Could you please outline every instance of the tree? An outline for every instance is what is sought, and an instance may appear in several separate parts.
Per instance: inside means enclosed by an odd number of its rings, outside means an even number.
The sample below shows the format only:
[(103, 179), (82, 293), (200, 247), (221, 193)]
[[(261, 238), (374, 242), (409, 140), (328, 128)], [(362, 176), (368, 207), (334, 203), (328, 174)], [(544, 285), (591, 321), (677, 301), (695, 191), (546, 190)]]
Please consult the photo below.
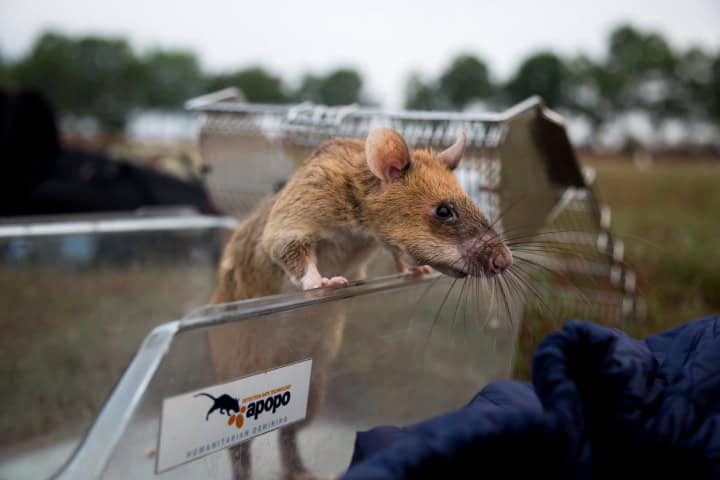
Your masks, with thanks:
[(28, 55), (19, 62), (13, 72), (14, 80), (22, 86), (37, 89), (45, 93), (61, 113), (95, 116), (109, 130), (119, 130), (123, 128), (128, 111), (139, 104), (142, 81), (141, 69), (126, 41), (116, 38), (82, 37), (75, 39), (54, 33), (46, 33), (39, 38)]
[(506, 85), (505, 89), (511, 102), (516, 103), (536, 94), (541, 96), (547, 105), (553, 108), (557, 108), (565, 104), (564, 92), (567, 85), (567, 72), (564, 63), (558, 56), (551, 52), (540, 52), (529, 57), (523, 61), (517, 71)]
[(443, 98), (438, 86), (435, 82), (423, 80), (418, 73), (411, 73), (406, 83), (405, 90), (405, 98), (404, 102), (405, 108), (416, 110), (427, 110), (440, 109), (446, 107), (447, 101)]
[(299, 88), (295, 95), (297, 99), (302, 101), (306, 100), (327, 105), (345, 105), (360, 102), (363, 83), (362, 77), (355, 69), (349, 68), (340, 68), (322, 76), (311, 74), (304, 75)]
[(645, 33), (625, 24), (611, 32), (606, 63), (607, 75), (603, 94), (613, 101), (617, 112), (634, 108), (647, 111), (654, 121), (660, 121), (672, 112), (665, 101), (672, 89), (672, 80), (676, 67), (676, 57), (669, 45), (661, 35), (653, 32)]
[(354, 69), (345, 68), (336, 70), (326, 76), (321, 86), (321, 95), (325, 104), (330, 105), (342, 105), (354, 103), (360, 101), (360, 95), (363, 83), (360, 74)]
[(626, 24), (616, 29), (609, 35), (607, 55), (603, 60), (596, 62), (582, 55), (565, 61), (566, 77), (560, 104), (569, 111), (588, 120), (593, 128), (596, 141), (603, 127), (624, 114), (633, 110), (647, 113), (651, 121), (657, 125), (668, 118), (688, 115), (697, 110), (692, 104), (697, 93), (697, 86), (691, 78), (703, 69), (704, 60), (698, 52), (688, 53), (682, 62), (662, 36), (656, 33), (640, 31)]
[(614, 104), (602, 93), (606, 90), (607, 76), (604, 66), (583, 55), (579, 55), (565, 61), (565, 76), (564, 87), (559, 108), (567, 110), (568, 112), (586, 120), (592, 129), (590, 143), (596, 143), (599, 139), (602, 128), (612, 117), (614, 110)]
[(708, 111), (710, 116), (718, 123), (720, 123), (720, 52), (718, 52), (711, 65), (711, 73), (708, 91), (709, 98), (708, 99)]
[(684, 53), (678, 60), (676, 77), (677, 81), (675, 96), (684, 104), (683, 114), (720, 123), (720, 50), (714, 55), (696, 48), (693, 48)]
[(457, 108), (463, 108), (472, 101), (486, 99), (493, 95), (493, 86), (490, 80), (488, 68), (484, 62), (471, 55), (460, 55), (454, 59), (451, 64), (440, 77), (439, 84), (441, 95), (446, 97), (452, 107)]
[(256, 66), (228, 74), (222, 74), (210, 77), (207, 83), (208, 90), (212, 91), (232, 86), (239, 88), (243, 93), (249, 102), (270, 103), (283, 103), (288, 101), (289, 97), (281, 79), (260, 66)]
[(155, 50), (143, 56), (140, 60), (144, 85), (140, 97), (140, 102), (144, 106), (167, 109), (177, 109), (182, 108), (183, 102), (192, 97), (203, 94), (205, 78), (194, 53), (180, 50)]
[(617, 71), (625, 73), (631, 73), (636, 72), (641, 74), (651, 70), (669, 72), (673, 70), (675, 63), (674, 55), (669, 45), (661, 35), (653, 32), (645, 33), (629, 25), (624, 25), (612, 30), (609, 40), (608, 59), (608, 67)]
[(4, 56), (0, 52), (0, 88), (6, 85), (9, 81), (11, 73), (11, 66), (10, 62), (6, 60)]
[(308, 101), (316, 103), (323, 103), (321, 89), (323, 81), (322, 77), (311, 73), (307, 73), (303, 75), (299, 88), (298, 88), (293, 97), (298, 101)]

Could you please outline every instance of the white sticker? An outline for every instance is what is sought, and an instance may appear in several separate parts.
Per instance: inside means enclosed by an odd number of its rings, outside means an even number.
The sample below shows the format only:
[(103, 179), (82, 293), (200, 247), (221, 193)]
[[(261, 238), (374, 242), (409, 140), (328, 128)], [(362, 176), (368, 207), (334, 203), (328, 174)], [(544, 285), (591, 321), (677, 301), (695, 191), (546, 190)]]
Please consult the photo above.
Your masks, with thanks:
[(308, 359), (297, 363), (264, 372), (223, 384), (216, 385), (163, 400), (160, 435), (156, 468), (157, 473), (203, 457), (209, 454), (238, 444), (257, 436), (304, 419), (306, 415), (312, 360)]

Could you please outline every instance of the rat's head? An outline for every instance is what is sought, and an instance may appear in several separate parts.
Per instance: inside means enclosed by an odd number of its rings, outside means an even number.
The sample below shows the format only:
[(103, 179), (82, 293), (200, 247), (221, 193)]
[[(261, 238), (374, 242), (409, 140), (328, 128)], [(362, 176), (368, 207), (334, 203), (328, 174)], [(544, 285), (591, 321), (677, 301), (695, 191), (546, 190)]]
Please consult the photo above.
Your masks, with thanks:
[(380, 190), (368, 196), (366, 208), (367, 219), (376, 235), (407, 262), (416, 265), (426, 264), (446, 274), (458, 277), (500, 274), (512, 264), (512, 255), (502, 239), (494, 231), (481, 211), (460, 186), (452, 171), (458, 165), (465, 148), (466, 136), (461, 134), (455, 144), (438, 154), (423, 150), (410, 151), (402, 137), (392, 129), (375, 129), (369, 135), (366, 142), (366, 158), (370, 170), (380, 181)]

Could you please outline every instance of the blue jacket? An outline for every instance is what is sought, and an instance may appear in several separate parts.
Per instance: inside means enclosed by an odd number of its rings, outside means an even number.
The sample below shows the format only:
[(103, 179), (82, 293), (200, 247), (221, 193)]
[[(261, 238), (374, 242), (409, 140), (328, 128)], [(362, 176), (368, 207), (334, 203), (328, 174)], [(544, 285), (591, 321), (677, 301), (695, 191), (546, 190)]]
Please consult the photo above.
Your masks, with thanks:
[(720, 478), (720, 316), (701, 319), (640, 341), (632, 339), (620, 331), (574, 320), (543, 340), (533, 355), (533, 383), (499, 381), (488, 385), (462, 409), (407, 427), (381, 427), (358, 433), (352, 463), (342, 479), (493, 478), (516, 478), (523, 474), (527, 478), (675, 478), (679, 479)]

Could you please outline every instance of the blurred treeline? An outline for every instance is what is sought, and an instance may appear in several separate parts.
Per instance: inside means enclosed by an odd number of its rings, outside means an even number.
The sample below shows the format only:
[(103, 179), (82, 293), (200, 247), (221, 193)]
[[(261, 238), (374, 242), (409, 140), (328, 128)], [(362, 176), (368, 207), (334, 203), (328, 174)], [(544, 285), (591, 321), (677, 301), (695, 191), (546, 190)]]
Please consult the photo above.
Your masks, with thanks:
[[(487, 108), (500, 109), (535, 94), (541, 95), (549, 106), (586, 123), (590, 130), (590, 141), (618, 118), (639, 112), (647, 116), (656, 129), (666, 122), (679, 122), (691, 130), (693, 125), (716, 126), (720, 123), (720, 51), (706, 51), (700, 48), (675, 49), (660, 33), (640, 30), (625, 24), (609, 34), (606, 52), (599, 59), (583, 54), (565, 57), (551, 51), (540, 51), (524, 59), (508, 80), (497, 79), (485, 61), (471, 54), (458, 55), (435, 79), (411, 73), (405, 86), (405, 107), (412, 109), (467, 109), (479, 104)], [(121, 129), (132, 111), (140, 109), (179, 109), (189, 97), (230, 86), (238, 86), (249, 101), (275, 103), (307, 100), (331, 105), (372, 102), (363, 88), (363, 74), (352, 68), (342, 68), (321, 74), (308, 73), (293, 83), (259, 65), (219, 74), (204, 71), (194, 52), (184, 50), (156, 50), (138, 53), (123, 39), (98, 37), (71, 37), (56, 33), (46, 33), (40, 37), (25, 56), (14, 61), (0, 59), (0, 78), (3, 84), (37, 88), (45, 93), (64, 115), (95, 117), (108, 131)]]
[[(547, 105), (577, 120), (585, 122), (589, 128), (588, 144), (598, 144), (605, 129), (622, 118), (639, 114), (647, 119), (655, 132), (670, 121), (684, 128), (686, 140), (692, 141), (703, 136), (693, 134), (693, 129), (716, 132), (720, 122), (720, 51), (707, 51), (697, 47), (681, 50), (674, 48), (660, 33), (640, 30), (625, 24), (613, 30), (607, 40), (606, 52), (599, 59), (583, 54), (565, 57), (551, 51), (539, 51), (522, 60), (513, 74), (503, 82), (495, 79), (487, 64), (473, 55), (460, 55), (436, 78), (426, 79), (417, 74), (411, 74), (406, 86), (405, 107), (415, 109), (463, 109), (477, 101), (492, 108), (504, 108), (535, 94), (541, 95)], [(628, 132), (624, 142), (639, 142)]]
[(45, 94), (63, 116), (95, 118), (106, 131), (121, 131), (133, 111), (145, 109), (180, 110), (185, 101), (194, 96), (231, 86), (239, 87), (249, 102), (277, 103), (307, 100), (334, 105), (354, 103), (360, 101), (363, 80), (359, 72), (350, 68), (340, 68), (323, 75), (308, 74), (303, 77), (298, 87), (293, 89), (280, 77), (261, 66), (254, 66), (231, 72), (217, 74), (203, 71), (198, 58), (193, 51), (172, 49), (156, 49), (141, 53), (134, 51), (125, 39), (93, 36), (73, 37), (54, 32), (47, 32), (40, 36), (25, 56), (14, 61), (0, 57), (0, 85), (16, 88), (34, 88)]

